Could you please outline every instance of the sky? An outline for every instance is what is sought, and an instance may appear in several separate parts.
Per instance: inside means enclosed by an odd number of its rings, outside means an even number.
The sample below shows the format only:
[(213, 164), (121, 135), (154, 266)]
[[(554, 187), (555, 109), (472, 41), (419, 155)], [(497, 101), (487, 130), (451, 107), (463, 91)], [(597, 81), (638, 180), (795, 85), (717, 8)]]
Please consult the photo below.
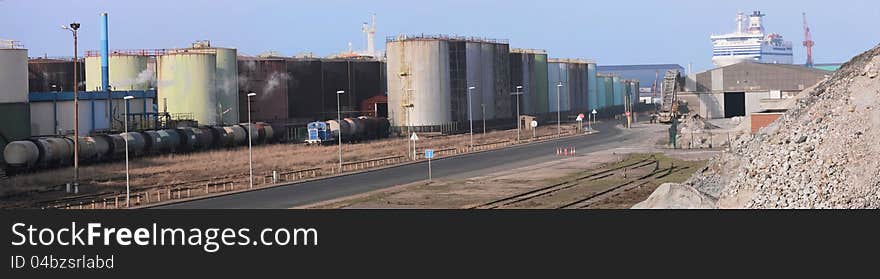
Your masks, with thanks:
[(601, 65), (644, 64), (692, 64), (695, 72), (711, 68), (711, 35), (734, 32), (736, 11), (748, 12), (758, 9), (766, 14), (765, 25), (769, 31), (779, 33), (794, 44), (795, 63), (805, 63), (801, 12), (806, 12), (815, 44), (813, 51), (815, 64), (842, 62), (880, 43), (880, 4), (877, 0), (727, 1), (687, 1), (683, 0), (649, 1), (616, 0), (612, 1), (562, 0), (525, 1), (507, 0), (384, 1), (380, 0), (345, 1), (329, 0), (288, 1), (162, 0), (137, 1), (61, 0), (0, 0), (0, 38), (20, 41), (29, 51), (29, 56), (72, 56), (70, 33), (59, 28), (75, 20), (82, 24), (79, 34), (80, 52), (99, 49), (99, 19), (102, 11), (110, 14), (110, 49), (148, 49), (186, 47), (195, 40), (210, 40), (214, 46), (238, 48), (240, 54), (255, 55), (268, 51), (291, 55), (309, 51), (321, 57), (347, 50), (350, 41), (356, 49), (364, 49), (366, 39), (360, 28), (373, 12), (377, 15), (376, 49), (384, 49), (385, 37), (400, 34), (442, 34), (507, 39), (514, 48), (546, 49), (552, 58), (583, 58), (595, 60)]

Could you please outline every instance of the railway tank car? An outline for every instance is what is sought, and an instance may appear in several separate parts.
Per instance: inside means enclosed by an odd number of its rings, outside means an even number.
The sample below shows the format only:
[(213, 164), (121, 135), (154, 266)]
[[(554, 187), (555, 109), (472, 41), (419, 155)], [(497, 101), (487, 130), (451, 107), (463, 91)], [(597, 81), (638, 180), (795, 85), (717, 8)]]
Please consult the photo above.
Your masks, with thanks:
[[(248, 123), (238, 124), (239, 125), (186, 127), (140, 131), (133, 131), (125, 133), (93, 135), (79, 138), (79, 155), (80, 163), (91, 163), (106, 162), (124, 159), (127, 141), (129, 157), (134, 157), (184, 152), (192, 152), (248, 145)], [(2, 150), (8, 171), (17, 172), (73, 165), (74, 145), (73, 136), (41, 136), (10, 143)], [(252, 144), (261, 144), (272, 143), (276, 141), (275, 129), (268, 123), (258, 122), (253, 125)]]
[(338, 141), (341, 136), (342, 141), (349, 142), (356, 142), (379, 139), (388, 137), (390, 133), (390, 123), (387, 118), (381, 118), (360, 116), (356, 118), (345, 118), (341, 121), (335, 120), (312, 122), (307, 125), (308, 135), (307, 143), (312, 144), (332, 143)]

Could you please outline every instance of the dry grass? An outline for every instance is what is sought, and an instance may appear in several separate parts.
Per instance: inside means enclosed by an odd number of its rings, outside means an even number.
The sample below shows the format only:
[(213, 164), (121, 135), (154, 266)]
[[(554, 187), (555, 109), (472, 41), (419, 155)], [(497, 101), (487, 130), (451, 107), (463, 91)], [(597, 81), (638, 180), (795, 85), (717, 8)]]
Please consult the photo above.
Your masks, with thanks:
[[(132, 189), (142, 189), (198, 181), (208, 179), (240, 178), (248, 176), (248, 148), (241, 148), (182, 154), (135, 158), (130, 163)], [(328, 171), (338, 164), (337, 145), (311, 146), (300, 144), (274, 144), (253, 147), (254, 168), (255, 176), (268, 174), (272, 171), (288, 171), (312, 168), (320, 168)], [(53, 199), (63, 196), (63, 191), (53, 191), (37, 194), (31, 192), (40, 191), (70, 182), (73, 174), (73, 167), (68, 167), (35, 173), (16, 175), (0, 182), (0, 197), (3, 203), (19, 203)], [(123, 191), (125, 186), (125, 162), (110, 163), (80, 166), (81, 194), (92, 194), (118, 192)], [(343, 161), (350, 162), (392, 156), (406, 156), (408, 138), (392, 138), (383, 140), (352, 144), (343, 144)], [(468, 134), (437, 136), (421, 135), (417, 145), (418, 150), (429, 148), (437, 149), (466, 147), (469, 140)], [(516, 140), (516, 130), (503, 130), (474, 135), (474, 145), (508, 140)], [(556, 128), (552, 126), (538, 127), (537, 136), (556, 134)], [(575, 125), (563, 125), (563, 133), (575, 130)], [(522, 139), (529, 139), (533, 134), (529, 131), (523, 131)]]

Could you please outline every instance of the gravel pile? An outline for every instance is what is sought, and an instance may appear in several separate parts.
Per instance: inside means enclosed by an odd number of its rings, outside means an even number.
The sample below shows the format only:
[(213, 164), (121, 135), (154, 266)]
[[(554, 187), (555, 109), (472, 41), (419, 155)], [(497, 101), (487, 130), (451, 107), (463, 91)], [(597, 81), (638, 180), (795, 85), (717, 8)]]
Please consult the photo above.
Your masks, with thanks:
[[(682, 185), (694, 189), (715, 202), (715, 207), (724, 208), (880, 208), (880, 76), (880, 45), (852, 59), (830, 77), (802, 93), (783, 117), (753, 136), (740, 136), (735, 139), (731, 151), (711, 161), (707, 167)], [(664, 208), (655, 200), (665, 198), (659, 193), (654, 194), (654, 208)], [(675, 199), (667, 194), (666, 199)]]

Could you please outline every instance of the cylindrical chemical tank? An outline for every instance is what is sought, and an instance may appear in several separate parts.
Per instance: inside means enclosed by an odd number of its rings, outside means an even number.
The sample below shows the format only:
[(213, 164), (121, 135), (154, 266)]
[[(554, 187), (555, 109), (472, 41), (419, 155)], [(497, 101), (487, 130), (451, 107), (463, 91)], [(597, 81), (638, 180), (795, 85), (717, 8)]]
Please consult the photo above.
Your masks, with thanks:
[(228, 132), (224, 127), (216, 126), (211, 126), (210, 128), (212, 132), (214, 140), (214, 147), (230, 147), (234, 146), (234, 134)]
[(196, 134), (196, 132), (200, 132), (200, 130), (187, 127), (183, 127), (185, 128), (180, 128), (176, 130), (180, 136), (180, 147), (179, 147), (181, 151), (192, 151), (197, 149), (198, 141)]
[[(449, 49), (447, 41), (432, 39), (404, 39), (386, 43), (387, 55), (388, 97), (390, 114), (395, 126), (424, 126), (449, 124), (452, 120), (449, 63)], [(409, 105), (413, 105), (412, 109), (404, 108)]]
[(218, 101), (216, 90), (216, 76), (215, 72), (216, 64), (216, 55), (209, 53), (187, 52), (180, 52), (161, 55), (158, 60), (159, 70), (158, 77), (158, 97), (160, 110), (167, 105), (168, 112), (174, 114), (184, 114), (191, 115), (199, 124), (208, 125), (215, 125), (219, 122)]
[(563, 107), (562, 101), (569, 102), (565, 97), (570, 89), (568, 74), (569, 71), (568, 64), (564, 62), (551, 60), (548, 64), (548, 92), (550, 92), (548, 97), (549, 103), (549, 112), (555, 112), (560, 111), (560, 108)]
[(472, 101), (480, 104), (477, 105), (477, 110), (480, 116), (479, 118), (475, 117), (474, 119), (495, 119), (495, 74), (496, 76), (495, 59), (496, 54), (494, 43), (481, 43), (481, 68), (482, 72), (480, 78), (481, 79), (480, 86), (474, 91), (479, 94), (473, 97)]
[(4, 159), (8, 165), (15, 167), (32, 167), (38, 162), (40, 154), (38, 146), (33, 141), (15, 141), (6, 145), (4, 149)]
[[(113, 134), (111, 135), (107, 135), (111, 144), (111, 149), (109, 152), (109, 158), (115, 159), (120, 158), (124, 158), (126, 146), (125, 145), (125, 138), (120, 134)], [(131, 150), (132, 150), (130, 145), (128, 150), (130, 151), (129, 155), (132, 156)]]
[(350, 124), (346, 121), (340, 121), (333, 119), (335, 120), (330, 120), (326, 121), (333, 136), (339, 138), (341, 137), (344, 141), (350, 138), (352, 134), (352, 130)]
[[(155, 80), (155, 73), (148, 70), (148, 56), (142, 55), (132, 55), (120, 53), (110, 53), (108, 64), (109, 70), (109, 85), (113, 91), (146, 90), (150, 88)], [(86, 91), (99, 91), (102, 83), (101, 66), (101, 56), (88, 56), (85, 58), (86, 74)]]
[(590, 111), (594, 110), (599, 108), (598, 103), (599, 102), (598, 91), (597, 71), (595, 63), (589, 63), (587, 66), (587, 87), (588, 85), (587, 101), (588, 107)]
[(207, 149), (215, 147), (215, 140), (219, 141), (219, 139), (215, 139), (215, 135), (216, 131), (212, 128), (208, 127), (201, 127), (197, 128), (192, 128), (196, 135), (198, 143), (197, 145), (198, 149)]
[(112, 142), (109, 136), (103, 135), (99, 135), (91, 137), (95, 143), (94, 146), (96, 155), (95, 160), (98, 161), (102, 161), (108, 159), (112, 155), (111, 150), (112, 152)]
[[(464, 106), (467, 106), (469, 100), (470, 106), (461, 119), (467, 120), (468, 119), (482, 119), (480, 106), (481, 102), (480, 95), (483, 84), (483, 69), (482, 46), (482, 42), (465, 42), (465, 48), (466, 82), (465, 86), (467, 90), (470, 87), (475, 87), (475, 89), (466, 91)], [(470, 113), (470, 118), (468, 117), (468, 113)]]
[(64, 165), (70, 162), (73, 156), (73, 140), (66, 138), (46, 137), (48, 138), (38, 138), (35, 142), (40, 150), (40, 157), (39, 164), (43, 166), (53, 166)]
[(615, 106), (624, 104), (623, 103), (623, 96), (625, 89), (623, 83), (620, 78), (619, 76), (613, 76), (612, 78), (613, 94), (613, 105)]
[(222, 123), (230, 124), (239, 122), (239, 92), (237, 58), (237, 50), (228, 48), (212, 48), (216, 53), (216, 68), (215, 81), (217, 93), (217, 100), (219, 104), (219, 109), (223, 111), (222, 118)]
[(176, 129), (166, 129), (158, 131), (163, 137), (168, 139), (166, 143), (165, 142), (166, 147), (166, 151), (176, 152), (181, 147), (182, 143), (182, 139), (180, 135)]
[(231, 136), (233, 142), (233, 146), (239, 146), (247, 144), (247, 131), (245, 126), (237, 125), (231, 126), (224, 127), (227, 134)]
[(160, 131), (152, 130), (148, 131), (144, 131), (143, 134), (145, 135), (146, 145), (146, 152), (154, 154), (161, 153), (167, 149), (168, 138), (168, 134), (164, 133), (160, 134)]
[[(128, 141), (128, 148), (130, 156), (139, 156), (147, 152), (147, 138), (142, 133), (134, 132), (130, 132), (121, 134), (119, 135)], [(124, 153), (125, 145), (124, 147), (125, 142), (123, 142), (122, 151), (122, 157), (126, 156)]]
[(530, 80), (533, 97), (535, 104), (535, 113), (540, 115), (549, 112), (549, 101), (548, 80), (547, 76), (548, 72), (547, 55), (546, 53), (537, 53), (533, 55), (534, 62), (533, 66), (530, 70)]
[(29, 101), (28, 96), (28, 66), (27, 57), (28, 53), (26, 49), (20, 48), (13, 48), (12, 42), (5, 44), (4, 41), (0, 41), (0, 71), (0, 103), (26, 103)]
[(360, 119), (354, 118), (347, 118), (343, 119), (348, 123), (351, 128), (352, 134), (351, 139), (352, 137), (352, 140), (362, 139), (364, 135), (365, 131), (365, 127), (361, 120)]

